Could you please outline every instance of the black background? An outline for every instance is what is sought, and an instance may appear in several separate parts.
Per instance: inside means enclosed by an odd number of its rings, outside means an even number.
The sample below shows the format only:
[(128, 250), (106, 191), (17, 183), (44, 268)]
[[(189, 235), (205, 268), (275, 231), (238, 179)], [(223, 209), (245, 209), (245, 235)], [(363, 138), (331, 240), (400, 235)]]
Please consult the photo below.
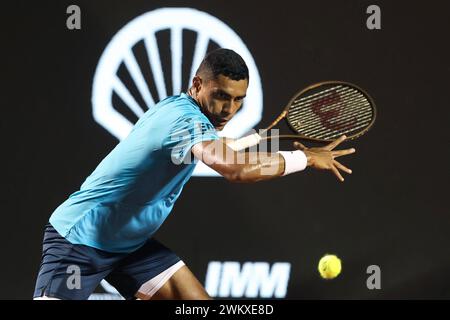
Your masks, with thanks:
[[(238, 1), (96, 1), (19, 1), (2, 5), (1, 11), (2, 165), (2, 210), (0, 299), (31, 299), (40, 259), (43, 226), (55, 207), (80, 186), (86, 177), (118, 141), (93, 120), (90, 100), (93, 75), (100, 56), (113, 35), (128, 22), (142, 13), (162, 7), (192, 7), (216, 16), (237, 32), (247, 45), (259, 68), (264, 94), (264, 116), (257, 128), (266, 126), (295, 91), (313, 82), (334, 79), (356, 83), (370, 92), (377, 104), (379, 114), (374, 129), (357, 141), (345, 143), (345, 147), (355, 146), (358, 153), (342, 161), (355, 171), (342, 185), (330, 174), (310, 170), (278, 180), (246, 185), (232, 184), (217, 178), (192, 178), (186, 186), (171, 215), (158, 233), (158, 237), (182, 257), (203, 283), (208, 261), (282, 261), (292, 263), (288, 298), (450, 298), (450, 281), (446, 272), (450, 269), (448, 190), (449, 138), (447, 127), (449, 118), (448, 101), (450, 67), (448, 39), (450, 5), (440, 1), (295, 1), (281, 0), (276, 2)], [(343, 261), (343, 272), (335, 281), (322, 281), (315, 267), (321, 256), (329, 252), (338, 254)], [(82, 14), (82, 30), (72, 32), (66, 28), (66, 8), (71, 4), (79, 4)], [(374, 3), (381, 7), (382, 29), (371, 31), (366, 28), (366, 7)], [(366, 267), (373, 264), (381, 266), (382, 290), (367, 290)]]

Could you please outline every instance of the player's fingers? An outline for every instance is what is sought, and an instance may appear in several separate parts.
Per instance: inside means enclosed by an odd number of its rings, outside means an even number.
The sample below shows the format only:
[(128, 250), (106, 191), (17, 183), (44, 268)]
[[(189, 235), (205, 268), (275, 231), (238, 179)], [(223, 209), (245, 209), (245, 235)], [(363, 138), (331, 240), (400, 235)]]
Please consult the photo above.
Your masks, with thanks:
[(325, 145), (325, 149), (330, 150), (332, 150), (341, 143), (347, 138), (345, 135), (343, 135), (337, 139), (333, 141), (329, 144), (326, 147)]
[(332, 151), (332, 154), (334, 158), (350, 154), (354, 153), (357, 151), (354, 148), (348, 149)]
[(333, 160), (333, 164), (339, 169), (349, 174), (353, 173), (352, 172), (352, 170), (343, 165), (337, 161), (335, 160)]
[(338, 179), (342, 182), (344, 181), (344, 179), (340, 173), (335, 166), (331, 166), (331, 169)]
[(296, 140), (293, 144), (295, 148), (302, 150), (307, 150), (308, 148), (299, 142), (297, 141)]

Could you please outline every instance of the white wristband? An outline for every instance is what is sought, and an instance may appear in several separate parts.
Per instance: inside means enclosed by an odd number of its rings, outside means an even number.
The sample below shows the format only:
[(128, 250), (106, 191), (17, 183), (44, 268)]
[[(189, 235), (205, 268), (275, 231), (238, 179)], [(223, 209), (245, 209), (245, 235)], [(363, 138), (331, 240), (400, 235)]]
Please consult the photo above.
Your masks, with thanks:
[(307, 166), (307, 158), (304, 152), (300, 150), (296, 150), (294, 151), (278, 151), (277, 153), (281, 154), (283, 157), (285, 161), (285, 169), (283, 175), (283, 176), (296, 172), (304, 170)]
[(235, 140), (228, 143), (226, 144), (235, 151), (239, 151), (258, 144), (260, 142), (261, 138), (261, 137), (258, 133), (254, 133), (254, 134)]

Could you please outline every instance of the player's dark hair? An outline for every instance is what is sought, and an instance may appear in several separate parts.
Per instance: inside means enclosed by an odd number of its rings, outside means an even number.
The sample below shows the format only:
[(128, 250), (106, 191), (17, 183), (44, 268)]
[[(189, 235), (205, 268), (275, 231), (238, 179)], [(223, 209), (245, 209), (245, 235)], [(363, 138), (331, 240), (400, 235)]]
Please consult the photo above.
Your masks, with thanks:
[(206, 55), (199, 67), (196, 73), (198, 75), (206, 75), (206, 78), (212, 78), (216, 79), (219, 75), (223, 75), (231, 79), (236, 81), (245, 79), (249, 79), (249, 74), (247, 66), (245, 62), (239, 54), (232, 50), (228, 49), (221, 48), (210, 52)]

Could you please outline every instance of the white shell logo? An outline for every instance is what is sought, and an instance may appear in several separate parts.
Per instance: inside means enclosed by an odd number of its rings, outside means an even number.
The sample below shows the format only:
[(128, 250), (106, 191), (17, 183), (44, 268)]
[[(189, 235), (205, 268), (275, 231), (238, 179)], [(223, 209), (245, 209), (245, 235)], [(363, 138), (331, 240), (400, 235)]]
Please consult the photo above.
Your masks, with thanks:
[[(235, 138), (240, 137), (249, 131), (261, 120), (263, 104), (260, 76), (253, 58), (246, 46), (238, 35), (223, 22), (204, 12), (189, 8), (163, 8), (149, 12), (137, 17), (122, 28), (112, 39), (105, 49), (98, 64), (94, 77), (92, 94), (93, 118), (120, 141), (128, 135), (137, 119), (157, 102), (170, 95), (176, 95), (188, 89), (197, 68), (208, 50), (208, 46), (212, 43), (234, 50), (240, 54), (246, 62), (249, 69), (250, 82), (244, 106), (227, 125), (219, 135)], [(187, 58), (183, 57), (184, 31), (194, 32), (196, 36), (189, 75), (182, 74)], [(198, 176), (212, 176), (218, 174), (200, 162), (193, 173)], [(156, 34), (162, 31), (170, 31), (170, 41), (166, 48), (162, 48), (157, 39)], [(145, 57), (150, 68), (145, 68), (145, 64), (139, 62), (133, 49), (139, 43), (145, 51)], [(126, 69), (130, 81), (126, 82), (118, 75), (121, 67)], [(116, 105), (118, 101), (126, 107), (127, 111), (120, 110)], [(168, 49), (170, 57), (161, 55), (162, 49)], [(162, 57), (170, 61), (170, 66), (164, 65)], [(152, 75), (152, 80), (147, 80), (150, 71)], [(154, 86), (153, 95), (150, 89), (150, 85)], [(124, 114), (133, 115), (134, 120)], [(189, 80), (183, 84), (183, 78)]]

